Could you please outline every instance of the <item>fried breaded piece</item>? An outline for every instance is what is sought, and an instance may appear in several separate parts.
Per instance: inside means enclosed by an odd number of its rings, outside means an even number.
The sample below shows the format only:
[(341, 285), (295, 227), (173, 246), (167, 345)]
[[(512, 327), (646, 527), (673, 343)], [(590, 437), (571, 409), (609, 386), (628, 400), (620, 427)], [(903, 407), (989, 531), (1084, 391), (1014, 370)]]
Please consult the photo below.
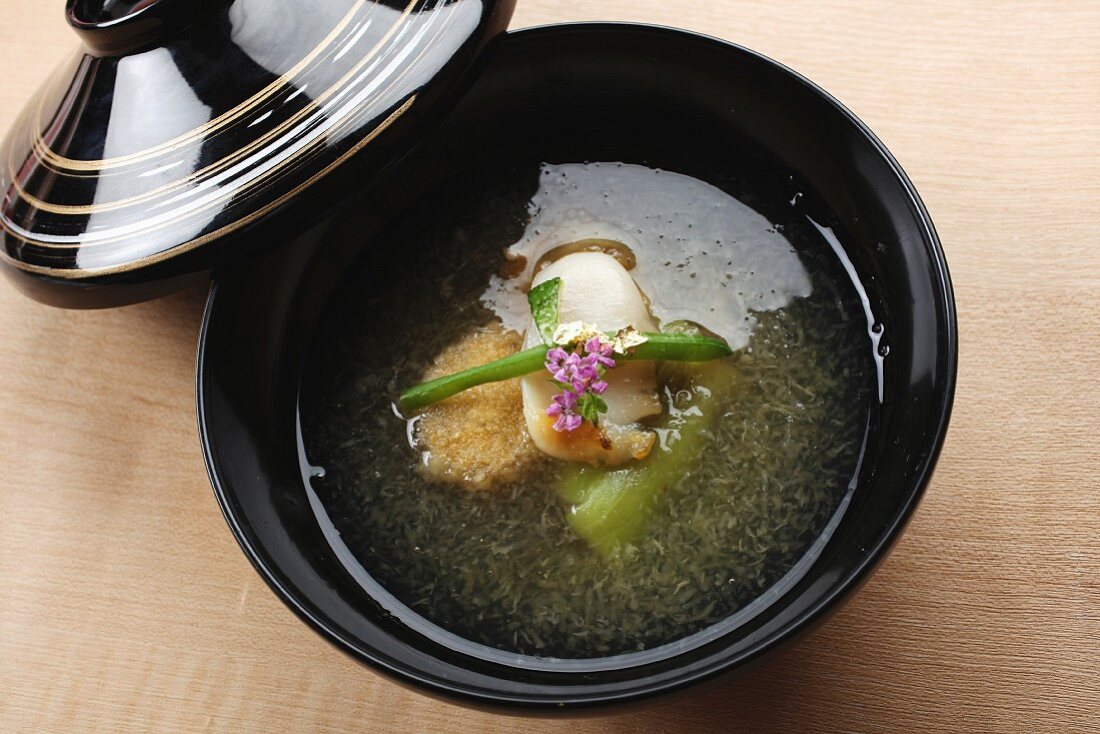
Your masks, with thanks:
[[(420, 471), (431, 480), (460, 485), (472, 491), (488, 490), (518, 479), (529, 466), (541, 457), (531, 441), (525, 425), (519, 378), (483, 385), (464, 391), (425, 409), (417, 424), (417, 442), (426, 455)], [(442, 351), (423, 377), (425, 381), (456, 372), (513, 354), (521, 348), (522, 337), (514, 331), (505, 331), (498, 325), (489, 325), (468, 334)]]

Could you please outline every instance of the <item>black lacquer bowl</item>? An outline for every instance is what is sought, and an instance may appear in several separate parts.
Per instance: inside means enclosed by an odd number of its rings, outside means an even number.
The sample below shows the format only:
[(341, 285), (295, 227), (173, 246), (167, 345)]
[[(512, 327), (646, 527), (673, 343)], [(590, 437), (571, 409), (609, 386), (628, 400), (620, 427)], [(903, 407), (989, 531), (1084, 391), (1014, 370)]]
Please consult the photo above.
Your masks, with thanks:
[[(744, 668), (819, 620), (864, 579), (901, 531), (926, 485), (944, 438), (953, 398), (957, 350), (954, 306), (946, 265), (932, 226), (914, 189), (889, 153), (860, 122), (826, 93), (784, 67), (737, 46), (683, 32), (645, 26), (586, 24), (541, 28), (507, 34), (486, 52), (485, 66), (456, 109), (390, 171), (363, 191), (348, 192), (350, 208), (261, 260), (216, 273), (202, 333), (198, 373), (200, 429), (209, 472), (226, 518), (255, 567), (292, 609), (341, 650), (407, 684), (466, 704), (536, 711), (571, 711), (642, 701)], [(867, 307), (890, 336), (890, 355), (884, 360), (883, 403), (877, 405), (856, 488), (843, 518), (815, 562), (792, 587), (761, 604), (757, 614), (706, 643), (639, 664), (629, 658), (525, 667), (427, 638), (400, 621), (365, 591), (327, 539), (300, 472), (296, 412), (299, 379), (315, 326), (328, 296), (352, 257), (373, 245), (371, 238), (395, 211), (466, 167), (508, 148), (582, 140), (595, 147), (624, 135), (643, 136), (658, 150), (701, 141), (720, 149), (734, 141), (749, 141), (796, 175), (827, 207), (832, 221), (846, 232), (846, 257), (868, 293)]]

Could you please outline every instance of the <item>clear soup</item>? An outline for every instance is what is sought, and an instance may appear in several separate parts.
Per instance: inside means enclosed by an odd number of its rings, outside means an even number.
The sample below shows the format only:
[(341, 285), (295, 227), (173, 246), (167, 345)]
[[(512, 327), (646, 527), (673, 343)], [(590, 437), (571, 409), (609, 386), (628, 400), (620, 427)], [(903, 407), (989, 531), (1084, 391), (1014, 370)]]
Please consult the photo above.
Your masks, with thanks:
[[(419, 617), (427, 634), (449, 634), (502, 652), (546, 658), (593, 658), (652, 650), (727, 622), (765, 594), (792, 583), (817, 553), (852, 492), (877, 388), (874, 334), (832, 229), (811, 217), (808, 197), (789, 176), (757, 176), (753, 160), (715, 172), (704, 162), (621, 157), (601, 160), (516, 158), (493, 162), (449, 182), (394, 218), (349, 271), (326, 309), (303, 376), (299, 407), (305, 476), (359, 576), (385, 591), (375, 596), (400, 618)], [(634, 260), (631, 272), (658, 321), (692, 320), (731, 345), (733, 385), (709, 385), (682, 379), (661, 392), (666, 412), (682, 408), (700, 389), (720, 396), (706, 406), (713, 418), (696, 439), (698, 459), (666, 482), (645, 533), (613, 555), (597, 552), (571, 529), (571, 503), (558, 491), (564, 473), (577, 470), (560, 461), (537, 461), (503, 486), (477, 492), (426, 478), (415, 416), (402, 416), (395, 403), (400, 390), (419, 381), (439, 353), (468, 331), (491, 323), (522, 332), (529, 317), (520, 272), (557, 247), (586, 238), (619, 243)], [(678, 437), (658, 430), (663, 450)]]

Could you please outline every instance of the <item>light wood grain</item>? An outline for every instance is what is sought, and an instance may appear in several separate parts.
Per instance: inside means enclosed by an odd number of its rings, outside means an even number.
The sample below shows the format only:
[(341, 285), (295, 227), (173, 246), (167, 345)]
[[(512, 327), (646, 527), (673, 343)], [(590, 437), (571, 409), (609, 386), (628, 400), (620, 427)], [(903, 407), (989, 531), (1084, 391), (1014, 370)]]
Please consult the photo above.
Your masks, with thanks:
[[(114, 311), (83, 313), (46, 309), (0, 284), (0, 615), (0, 731), (559, 731), (563, 732), (812, 731), (1100, 732), (1100, 317), (1100, 5), (1093, 0), (995, 2), (818, 0), (796, 2), (705, 0), (521, 0), (513, 26), (583, 19), (625, 19), (682, 26), (737, 41), (794, 67), (833, 92), (876, 130), (912, 176), (939, 228), (954, 276), (959, 307), (962, 355), (954, 421), (936, 478), (908, 531), (873, 579), (826, 626), (749, 676), (639, 714), (577, 722), (510, 720), (450, 707), (398, 688), (336, 653), (295, 618), (252, 571), (227, 530), (205, 478), (196, 435), (193, 402), (193, 364), (203, 293), (193, 292)], [(61, 20), (62, 0), (4, 0), (0, 5), (0, 127), (6, 128), (40, 80), (75, 43)]]

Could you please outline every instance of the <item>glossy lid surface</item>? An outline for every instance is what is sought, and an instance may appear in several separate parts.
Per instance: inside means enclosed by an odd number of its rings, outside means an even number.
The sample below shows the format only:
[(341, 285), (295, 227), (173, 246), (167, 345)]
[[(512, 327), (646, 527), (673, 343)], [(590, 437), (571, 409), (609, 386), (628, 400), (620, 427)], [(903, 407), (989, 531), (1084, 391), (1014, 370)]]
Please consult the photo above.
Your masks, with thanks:
[(437, 103), (474, 60), (484, 41), (506, 26), (512, 1), (478, 0), (68, 0), (68, 18), (85, 47), (58, 70), (25, 109), (0, 149), (1, 262), (17, 282), (29, 275), (31, 295), (67, 305), (86, 305), (52, 295), (42, 284), (99, 285), (137, 282), (210, 270), (227, 239), (295, 201), (355, 154)]

